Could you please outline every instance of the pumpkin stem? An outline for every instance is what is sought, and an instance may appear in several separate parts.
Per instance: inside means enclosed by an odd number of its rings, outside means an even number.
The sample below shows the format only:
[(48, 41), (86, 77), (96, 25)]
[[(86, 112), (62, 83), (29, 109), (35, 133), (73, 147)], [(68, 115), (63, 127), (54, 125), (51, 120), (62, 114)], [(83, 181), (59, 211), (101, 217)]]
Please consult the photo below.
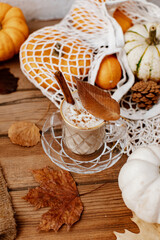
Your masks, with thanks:
[(57, 57), (59, 57), (60, 53), (59, 50), (61, 49), (61, 45), (58, 41), (55, 45), (55, 47), (52, 54)]
[(2, 28), (2, 24), (0, 22), (0, 31)]
[(156, 25), (155, 27), (154, 25), (150, 27), (149, 34), (149, 38), (146, 39), (147, 44), (151, 45), (155, 45), (159, 44), (159, 41), (156, 36)]

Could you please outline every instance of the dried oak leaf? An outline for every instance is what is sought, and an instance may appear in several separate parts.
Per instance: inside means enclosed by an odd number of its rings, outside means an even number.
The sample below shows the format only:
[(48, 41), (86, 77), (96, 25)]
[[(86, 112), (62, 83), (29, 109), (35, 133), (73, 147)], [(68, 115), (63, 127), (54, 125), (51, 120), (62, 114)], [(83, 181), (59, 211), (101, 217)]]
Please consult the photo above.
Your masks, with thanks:
[(23, 199), (29, 202), (37, 208), (35, 209), (46, 207), (50, 207), (50, 210), (42, 215), (38, 229), (39, 230), (48, 231), (52, 229), (57, 232), (62, 225), (66, 224), (69, 229), (74, 223), (78, 221), (80, 217), (83, 210), (83, 206), (77, 189), (76, 184), (70, 173), (66, 171), (56, 171), (51, 168), (47, 167), (42, 169), (32, 171), (35, 180), (41, 185), (33, 189), (30, 189), (27, 195)]
[(8, 131), (8, 136), (10, 139), (12, 143), (17, 144), (23, 146), (30, 147), (36, 145), (40, 140), (40, 129), (33, 123), (29, 122), (19, 121), (20, 122), (16, 122), (11, 125)]
[(156, 224), (148, 223), (140, 219), (133, 213), (133, 218), (131, 218), (133, 222), (135, 222), (139, 228), (139, 231), (141, 231), (137, 234), (131, 232), (127, 230), (126, 229), (124, 233), (120, 233), (114, 232), (115, 236), (116, 234), (117, 240), (159, 240), (160, 238), (160, 225), (158, 224)]
[(111, 98), (110, 94), (104, 91), (104, 90), (92, 85), (87, 82), (81, 81), (75, 77), (77, 86), (78, 94), (82, 103), (82, 104), (86, 110), (96, 117), (100, 118), (107, 121), (114, 120), (118, 120), (120, 117), (120, 107), (117, 101), (112, 98)]

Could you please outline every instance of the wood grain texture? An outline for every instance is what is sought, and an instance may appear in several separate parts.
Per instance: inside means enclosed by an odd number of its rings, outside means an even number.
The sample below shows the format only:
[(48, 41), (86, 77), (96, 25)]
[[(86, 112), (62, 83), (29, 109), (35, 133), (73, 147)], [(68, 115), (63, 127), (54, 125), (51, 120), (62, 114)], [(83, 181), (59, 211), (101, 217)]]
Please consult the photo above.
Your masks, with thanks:
[[(0, 151), (1, 149), (0, 161), (4, 169), (5, 175), (7, 179), (9, 188), (13, 190), (17, 188), (24, 188), (30, 186), (34, 186), (35, 182), (31, 174), (30, 170), (35, 169), (43, 168), (45, 166), (50, 166), (58, 169), (45, 154), (42, 147), (41, 143), (38, 143), (36, 146), (28, 148), (12, 144), (8, 137), (0, 137)], [(126, 156), (123, 156), (121, 160), (114, 165), (114, 166), (99, 173), (93, 174), (72, 174), (78, 185), (83, 185), (98, 184), (102, 184), (106, 182), (110, 183), (111, 182), (117, 182), (118, 174), (120, 169), (126, 160)]]
[[(68, 233), (64, 225), (58, 233), (50, 232), (37, 232), (37, 228), (41, 215), (48, 209), (42, 209), (37, 211), (28, 203), (21, 198), (27, 193), (28, 189), (38, 185), (34, 180), (30, 170), (50, 166), (55, 169), (59, 169), (45, 154), (40, 143), (33, 147), (28, 148), (12, 144), (7, 135), (8, 129), (13, 122), (22, 120), (34, 122), (41, 128), (47, 116), (57, 110), (56, 106), (52, 103), (37, 89), (26, 78), (22, 73), (20, 69), (18, 56), (13, 57), (15, 58), (1, 64), (0, 68), (10, 68), (10, 71), (17, 77), (19, 77), (18, 90), (13, 93), (5, 95), (0, 95), (0, 160), (12, 199), (15, 212), (18, 233), (17, 240), (49, 240), (53, 239), (58, 240), (85, 240), (116, 240), (113, 231), (122, 232), (126, 228), (137, 233), (138, 230), (135, 224), (130, 221), (131, 213), (124, 205), (118, 185), (118, 175), (120, 170), (127, 158), (125, 155), (112, 167), (99, 173), (90, 175), (72, 174), (77, 184), (84, 206), (84, 211), (80, 221), (73, 226)], [(29, 24), (31, 32), (44, 26), (48, 26), (57, 23), (57, 21), (44, 22), (34, 21)], [(97, 190), (90, 192), (95, 189)]]
[[(69, 233), (64, 225), (57, 234), (52, 231), (48, 233), (38, 232), (37, 229), (41, 215), (46, 212), (48, 208), (37, 210), (29, 204), (25, 202), (22, 198), (27, 192), (26, 190), (16, 191), (12, 191), (11, 194), (13, 201), (14, 206), (16, 213), (16, 220), (19, 227), (20, 234), (18, 239), (27, 239), (27, 232), (29, 231), (32, 238), (30, 239), (38, 239), (43, 237), (46, 239), (50, 239), (54, 237), (54, 239), (77, 239), (76, 236), (78, 236), (78, 239), (109, 239), (114, 240), (115, 238), (113, 231), (123, 232), (123, 229), (127, 226), (128, 229), (133, 231), (138, 232), (136, 225), (132, 223), (130, 219), (131, 215), (130, 211), (126, 209), (121, 197), (121, 194), (118, 188), (117, 183), (109, 183), (104, 186), (98, 190), (89, 194), (82, 196), (81, 198), (84, 204), (84, 211), (82, 215), (81, 220), (77, 223), (71, 228)], [(92, 185), (83, 185), (78, 187), (80, 194), (83, 192), (89, 192)], [(99, 185), (94, 185), (94, 188), (98, 186)]]
[(10, 94), (4, 95), (0, 95), (0, 135), (6, 135), (10, 126), (10, 125), (16, 121), (30, 121), (38, 124), (40, 128), (43, 126), (44, 122), (46, 119), (47, 114), (51, 113), (57, 110), (57, 109), (54, 104), (49, 101), (46, 97), (44, 97), (40, 91), (35, 89), (35, 90), (22, 91), (18, 91)]

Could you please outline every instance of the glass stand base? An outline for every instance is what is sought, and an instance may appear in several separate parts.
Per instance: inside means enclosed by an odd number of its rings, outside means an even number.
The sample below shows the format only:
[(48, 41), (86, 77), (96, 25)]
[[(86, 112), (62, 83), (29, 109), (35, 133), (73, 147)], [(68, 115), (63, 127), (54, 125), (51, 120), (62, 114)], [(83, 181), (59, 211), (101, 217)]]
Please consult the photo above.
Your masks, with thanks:
[(59, 166), (61, 168), (65, 170), (82, 174), (89, 174), (99, 172), (112, 166), (120, 159), (124, 151), (126, 144), (126, 127), (125, 123), (121, 120), (114, 122), (109, 122), (106, 126), (106, 136), (105, 141), (101, 148), (93, 154), (85, 155), (79, 155), (74, 153), (64, 145), (62, 137), (62, 120), (59, 110), (47, 119), (43, 127), (42, 132), (42, 137), (41, 139), (43, 148), (46, 154), (48, 155), (52, 162)]

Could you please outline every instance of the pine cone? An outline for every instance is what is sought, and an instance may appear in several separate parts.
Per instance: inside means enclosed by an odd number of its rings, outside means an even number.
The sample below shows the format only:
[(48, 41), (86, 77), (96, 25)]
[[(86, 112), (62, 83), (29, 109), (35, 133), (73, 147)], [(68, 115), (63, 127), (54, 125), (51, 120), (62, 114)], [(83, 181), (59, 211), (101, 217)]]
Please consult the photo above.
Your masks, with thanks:
[(160, 95), (160, 85), (153, 81), (149, 81), (145, 82), (144, 81), (140, 81), (136, 83), (135, 83), (131, 89), (133, 93), (132, 94), (132, 101), (138, 103), (138, 107), (141, 108), (149, 110), (152, 106), (158, 102), (158, 99)]

